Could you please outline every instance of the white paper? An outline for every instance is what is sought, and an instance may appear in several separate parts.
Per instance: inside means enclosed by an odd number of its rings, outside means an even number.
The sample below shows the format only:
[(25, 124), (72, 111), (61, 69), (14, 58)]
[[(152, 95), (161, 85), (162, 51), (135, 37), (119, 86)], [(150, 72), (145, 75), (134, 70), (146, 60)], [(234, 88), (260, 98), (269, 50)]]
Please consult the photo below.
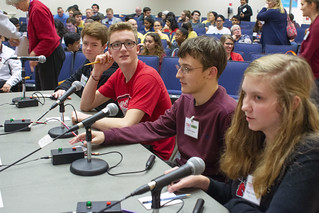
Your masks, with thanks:
[[(141, 204), (147, 209), (150, 210), (151, 208), (152, 203), (151, 202), (147, 203), (143, 203), (143, 202), (148, 201), (152, 201), (152, 197), (150, 196), (146, 196), (148, 197), (143, 197), (138, 199)], [(167, 202), (170, 200), (164, 200), (160, 202), (160, 204), (161, 206), (166, 203), (168, 204), (164, 205), (167, 206), (175, 204), (181, 203), (182, 201), (178, 199), (172, 201), (168, 203)], [(174, 197), (177, 196), (173, 193), (165, 192), (166, 193), (162, 193), (160, 197), (161, 199), (166, 198)]]
[(1, 190), (0, 192), (0, 208), (3, 208), (3, 203), (1, 194)]
[[(61, 117), (47, 117), (46, 120), (48, 122), (60, 122)], [(66, 116), (64, 116), (64, 121), (70, 121), (71, 120), (70, 117)]]
[(52, 142), (53, 141), (51, 137), (47, 134), (47, 135), (42, 138), (38, 141), (38, 145), (42, 148), (46, 146)]

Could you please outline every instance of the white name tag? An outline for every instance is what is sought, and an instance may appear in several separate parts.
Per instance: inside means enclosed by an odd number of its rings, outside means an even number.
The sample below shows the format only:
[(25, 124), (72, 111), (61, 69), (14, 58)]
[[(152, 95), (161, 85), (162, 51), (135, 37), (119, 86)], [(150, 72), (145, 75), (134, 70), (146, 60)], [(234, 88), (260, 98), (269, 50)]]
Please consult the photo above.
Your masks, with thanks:
[(243, 198), (259, 206), (260, 204), (260, 199), (261, 198), (257, 199), (253, 188), (253, 176), (249, 175), (248, 174), (245, 190), (243, 196)]
[(310, 30), (308, 30), (303, 39), (303, 40), (307, 40), (307, 36), (308, 37), (310, 32), (308, 31)]
[(191, 118), (187, 118), (186, 116), (185, 121), (184, 134), (185, 134), (196, 139), (198, 139), (198, 132), (199, 126), (199, 122), (193, 119), (193, 117)]
[(85, 87), (86, 83), (87, 85), (88, 78), (84, 75), (82, 73), (81, 78), (81, 80), (80, 81), (83, 87)]
[(247, 10), (247, 8), (245, 8), (241, 11), (246, 12)]

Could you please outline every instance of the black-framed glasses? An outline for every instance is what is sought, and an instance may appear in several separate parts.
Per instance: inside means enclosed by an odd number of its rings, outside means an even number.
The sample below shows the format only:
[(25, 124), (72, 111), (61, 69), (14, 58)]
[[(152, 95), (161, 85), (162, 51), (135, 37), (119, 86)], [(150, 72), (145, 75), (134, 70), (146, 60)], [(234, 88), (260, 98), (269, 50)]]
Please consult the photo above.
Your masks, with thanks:
[(193, 70), (201, 68), (205, 68), (203, 67), (199, 67), (193, 68), (187, 67), (176, 65), (176, 69), (178, 70), (182, 70), (180, 71), (184, 74), (188, 74)]
[(128, 49), (132, 49), (136, 44), (136, 42), (134, 41), (128, 40), (130, 41), (120, 42), (114, 42), (110, 44), (110, 46), (112, 49), (117, 50), (121, 49), (121, 48), (124, 43), (125, 48)]

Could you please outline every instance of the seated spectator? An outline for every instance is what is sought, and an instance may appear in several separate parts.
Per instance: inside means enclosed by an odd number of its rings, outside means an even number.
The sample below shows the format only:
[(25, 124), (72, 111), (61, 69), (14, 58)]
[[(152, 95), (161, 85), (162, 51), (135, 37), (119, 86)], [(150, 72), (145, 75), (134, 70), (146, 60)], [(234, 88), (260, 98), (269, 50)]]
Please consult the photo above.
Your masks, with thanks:
[(84, 25), (86, 26), (88, 24), (95, 22), (93, 19), (85, 19), (85, 21)]
[(101, 23), (102, 19), (101, 20), (100, 16), (92, 16), (91, 18), (93, 21)]
[(64, 36), (64, 40), (66, 47), (65, 46), (65, 51), (69, 51), (75, 53), (80, 50), (81, 45), (80, 42), (80, 35), (78, 33), (72, 32), (67, 32)]
[(188, 10), (183, 10), (180, 17), (179, 17), (177, 21), (182, 23), (185, 22), (189, 22), (191, 19), (191, 12)]
[(243, 57), (238, 53), (234, 52), (233, 53), (234, 47), (234, 40), (231, 35), (229, 35), (225, 34), (221, 36), (220, 40), (224, 46), (225, 50), (226, 50), (227, 60), (234, 61), (244, 61)]
[(153, 29), (154, 24), (154, 20), (150, 17), (145, 17), (144, 20), (144, 26), (140, 31), (141, 33), (145, 35), (148, 32), (154, 32), (154, 27)]
[(214, 11), (210, 11), (207, 16), (208, 17), (205, 23), (203, 22), (201, 22), (205, 24), (206, 31), (208, 30), (209, 26), (215, 26), (216, 24), (216, 18), (218, 14)]
[[(62, 84), (55, 88), (55, 92), (52, 95), (53, 97), (58, 98), (62, 96), (71, 86), (74, 81), (80, 81), (84, 88), (91, 74), (91, 70), (93, 69), (93, 65), (83, 66), (87, 63), (94, 62), (97, 55), (104, 53), (104, 51), (107, 45), (107, 30), (106, 26), (102, 25), (102, 23), (94, 22), (84, 27), (82, 33), (83, 49), (83, 53), (86, 58), (81, 67), (72, 75), (62, 83)], [(111, 75), (115, 72), (118, 67), (115, 62), (110, 68), (104, 71), (97, 85), (98, 88), (106, 82)], [(83, 88), (79, 91), (75, 92), (80, 98), (82, 96)], [(98, 110), (102, 109), (107, 105), (105, 103), (95, 108)]]
[(240, 17), (239, 17), (236, 15), (235, 15), (231, 18), (232, 26), (235, 25), (240, 25), (241, 21), (240, 22)]
[(178, 24), (175, 18), (174, 18), (170, 16), (166, 19), (166, 25), (163, 29), (163, 32), (169, 33), (170, 35), (171, 38), (175, 32), (176, 34), (176, 32), (178, 28)]
[(137, 18), (142, 15), (142, 11), (141, 7), (137, 6), (135, 10), (135, 12), (136, 13), (132, 14), (133, 18)]
[(163, 48), (160, 36), (156, 33), (149, 33), (145, 36), (144, 43), (144, 47), (142, 52), (141, 55), (147, 55), (158, 56), (160, 60), (160, 64), (158, 72), (160, 71), (161, 64), (162, 60), (162, 58), (166, 55)]
[(300, 26), (294, 19), (294, 15), (291, 13), (289, 13), (289, 17), (292, 22), (294, 23), (295, 27), (296, 28), (300, 28)]
[(69, 17), (66, 22), (66, 27), (69, 33), (70, 32), (75, 32), (80, 34), (79, 29), (76, 25), (76, 21), (74, 17)]
[[(162, 30), (162, 21), (155, 21), (154, 24), (154, 29), (155, 33), (157, 33), (159, 35), (161, 40), (166, 40), (168, 45), (170, 45), (170, 40), (167, 34), (163, 33)], [(153, 32), (149, 32), (145, 34), (142, 40), (142, 43), (144, 43), (145, 37), (150, 33), (151, 33)], [(162, 47), (165, 48), (167, 47)]]
[(84, 28), (84, 21), (82, 19), (82, 13), (79, 11), (75, 11), (73, 14), (73, 16), (76, 22), (75, 26), (77, 27), (79, 31), (77, 32), (80, 34), (82, 29)]
[(21, 81), (22, 77), (21, 76), (22, 67), (21, 62), (20, 60), (16, 60), (10, 59), (9, 58), (15, 54), (14, 50), (2, 44), (3, 39), (4, 41), (4, 36), (0, 35), (0, 92), (4, 92), (6, 93), (12, 91), (17, 92), (18, 88), (17, 84)]
[(262, 30), (263, 22), (259, 20), (256, 20), (256, 22), (253, 28), (253, 43), (260, 43), (261, 36), (262, 34)]
[(65, 34), (68, 30), (61, 21), (60, 21), (56, 19), (54, 19), (54, 22), (56, 31), (60, 38), (60, 43), (62, 43), (63, 39)]
[(177, 55), (179, 48), (184, 41), (188, 38), (188, 30), (184, 29), (186, 28), (180, 27), (176, 32), (175, 36), (175, 40), (172, 43), (170, 47), (172, 53), (171, 56), (177, 56)]
[[(145, 122), (121, 129), (115, 128), (102, 132), (92, 131), (92, 144), (103, 144), (107, 145), (125, 143), (139, 143), (142, 141), (151, 141), (168, 138), (175, 135), (177, 138), (178, 150), (181, 155), (174, 160), (167, 162), (172, 166), (185, 164), (190, 157), (197, 156), (203, 159), (206, 165), (205, 170), (203, 174), (221, 181), (225, 181), (224, 175), (220, 172), (218, 164), (224, 145), (224, 135), (230, 124), (232, 115), (236, 106), (236, 101), (229, 96), (224, 88), (218, 85), (218, 78), (222, 73), (226, 65), (225, 51), (220, 42), (213, 38), (204, 36), (188, 39), (183, 43), (178, 54), (179, 60), (176, 77), (180, 80), (181, 84), (182, 95), (174, 104), (170, 109), (166, 110), (165, 114), (154, 121), (150, 122)], [(85, 140), (85, 132), (74, 139), (69, 143), (73, 144), (80, 141), (81, 139)]]
[(193, 28), (203, 28), (206, 26), (200, 22), (200, 18), (201, 14), (200, 11), (196, 10), (194, 10), (191, 15), (192, 15), (192, 18), (190, 22), (191, 23)]
[(188, 37), (186, 38), (193, 38), (197, 37), (197, 33), (194, 31), (190, 22), (183, 22), (181, 26), (182, 27), (186, 29), (187, 31), (188, 29)]
[(239, 25), (233, 25), (231, 28), (231, 33), (233, 38), (235, 42), (241, 43), (245, 43), (250, 44), (252, 43), (249, 35), (243, 34), (241, 33), (241, 29)]
[(143, 14), (138, 17), (137, 20), (138, 21), (144, 22), (144, 19), (147, 17), (149, 17), (155, 21), (155, 16), (151, 15), (151, 8), (147, 7), (144, 7), (143, 10)]
[(68, 18), (73, 17), (74, 10), (75, 11), (76, 11), (73, 7), (69, 7), (67, 10), (68, 14)]
[(17, 30), (17, 31), (22, 32), (20, 31), (20, 27), (19, 20), (17, 18), (13, 17), (9, 19), (11, 23), (13, 23), (15, 26)]
[(87, 19), (91, 19), (93, 15), (93, 10), (91, 8), (87, 8), (86, 11), (86, 18), (83, 19), (84, 23)]
[[(93, 12), (93, 17), (92, 16), (93, 19), (95, 21), (101, 20), (98, 22), (101, 22), (104, 18), (104, 14), (99, 12), (99, 5), (95, 3), (91, 6)], [(93, 18), (94, 17), (97, 16), (99, 17), (99, 19), (95, 19)]]
[(134, 18), (130, 18), (127, 22), (131, 24), (133, 27), (133, 29), (137, 31), (138, 38), (138, 43), (143, 43), (144, 37), (144, 35), (136, 30), (138, 29), (138, 25), (135, 19)]
[(113, 13), (113, 9), (111, 8), (107, 8), (106, 11), (106, 16), (108, 17), (102, 20), (102, 24), (110, 24), (108, 25), (114, 24), (119, 22), (123, 22), (122, 21), (120, 18), (114, 17)]
[(167, 15), (169, 12), (170, 11), (166, 10), (162, 12), (161, 13), (161, 17), (157, 17), (160, 18), (161, 18), (164, 24), (165, 24), (167, 19)]
[(216, 27), (212, 26), (209, 26), (208, 30), (207, 30), (206, 34), (228, 34), (230, 35), (231, 33), (229, 29), (223, 26), (223, 25), (225, 21), (225, 19), (223, 15), (217, 15), (216, 18)]
[(68, 14), (64, 13), (64, 11), (62, 7), (58, 7), (57, 10), (57, 14), (55, 15), (54, 16), (55, 21), (56, 19), (60, 21), (65, 25), (66, 25), (66, 21), (69, 16)]

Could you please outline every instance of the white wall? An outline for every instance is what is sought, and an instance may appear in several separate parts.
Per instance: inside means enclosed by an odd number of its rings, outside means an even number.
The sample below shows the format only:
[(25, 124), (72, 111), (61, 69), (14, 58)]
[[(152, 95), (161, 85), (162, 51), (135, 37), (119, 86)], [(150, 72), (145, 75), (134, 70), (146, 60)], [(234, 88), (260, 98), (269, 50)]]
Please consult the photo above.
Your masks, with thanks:
[[(225, 1), (221, 0), (213, 0), (209, 1), (205, 0), (133, 0), (96, 0), (92, 1), (86, 0), (40, 0), (48, 6), (53, 14), (56, 14), (57, 7), (61, 6), (66, 10), (70, 5), (77, 4), (79, 7), (82, 13), (85, 13), (85, 9), (91, 7), (92, 3), (97, 3), (100, 7), (100, 12), (105, 13), (106, 8), (113, 7), (114, 13), (119, 14), (127, 14), (134, 13), (135, 7), (138, 6), (142, 7), (147, 6), (152, 9), (152, 14), (156, 15), (159, 11), (168, 10), (173, 12), (177, 15), (180, 15), (181, 11), (185, 9), (193, 10), (196, 9), (202, 12), (202, 16), (206, 16), (207, 12), (213, 10), (223, 15), (227, 18), (227, 8), (231, 2), (234, 13), (237, 13), (237, 8), (240, 4), (240, 0), (229, 0)], [(17, 17), (25, 16), (26, 14), (12, 6), (6, 5), (5, 0), (0, 0), (0, 9), (16, 16)], [(250, 0), (249, 3), (253, 10), (253, 16), (252, 21), (254, 21), (258, 12), (265, 4), (266, 0)], [(300, 23), (303, 21), (302, 15), (299, 8), (295, 8), (293, 11), (296, 20)], [(298, 3), (298, 7), (301, 5)]]

